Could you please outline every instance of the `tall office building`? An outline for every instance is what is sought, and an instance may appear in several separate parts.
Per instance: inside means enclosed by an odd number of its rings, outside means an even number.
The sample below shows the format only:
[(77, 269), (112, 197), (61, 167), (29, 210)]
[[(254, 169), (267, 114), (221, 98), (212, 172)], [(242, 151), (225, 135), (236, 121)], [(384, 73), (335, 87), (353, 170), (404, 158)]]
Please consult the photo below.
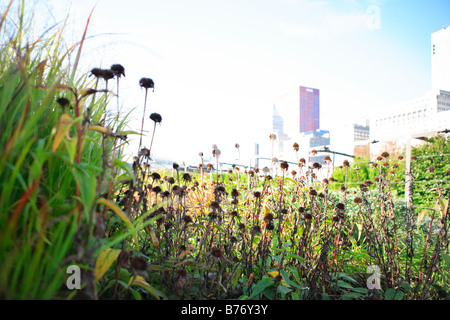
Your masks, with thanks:
[[(296, 86), (291, 89), (287, 90), (276, 99), (273, 112), (273, 131), (278, 134), (277, 141), (277, 149), (278, 157), (285, 159), (290, 157), (292, 153), (292, 143), (306, 140), (302, 138), (305, 133), (318, 132), (320, 125), (320, 97), (318, 89), (302, 86)], [(304, 148), (309, 149), (309, 142), (305, 143)]]
[(432, 89), (433, 93), (439, 93), (439, 90), (450, 91), (450, 25), (449, 27), (443, 28), (435, 32), (431, 33), (431, 57), (432, 79)]
[(275, 108), (279, 115), (283, 121), (283, 131), (290, 137), (296, 134), (316, 130), (320, 128), (320, 107), (319, 90), (317, 89), (301, 86), (299, 86), (285, 92), (276, 99)]

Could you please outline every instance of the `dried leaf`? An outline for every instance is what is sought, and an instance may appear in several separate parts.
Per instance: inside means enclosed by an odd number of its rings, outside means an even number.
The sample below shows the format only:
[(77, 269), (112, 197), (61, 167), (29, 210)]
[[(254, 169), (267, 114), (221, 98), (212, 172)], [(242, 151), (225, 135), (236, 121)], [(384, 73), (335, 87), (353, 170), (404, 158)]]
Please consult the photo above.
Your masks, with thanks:
[(52, 152), (55, 152), (59, 146), (65, 136), (66, 136), (70, 129), (73, 123), (73, 119), (67, 114), (62, 114), (59, 122), (57, 131), (54, 138), (52, 148)]
[(161, 293), (150, 285), (151, 284), (148, 284), (142, 276), (136, 276), (131, 279), (129, 284), (132, 285), (137, 285), (143, 288), (150, 293), (158, 300), (160, 300), (160, 295)]
[(98, 281), (110, 267), (117, 258), (119, 255), (121, 250), (117, 249), (114, 249), (108, 248), (106, 249), (100, 253), (96, 260), (95, 269), (95, 280)]

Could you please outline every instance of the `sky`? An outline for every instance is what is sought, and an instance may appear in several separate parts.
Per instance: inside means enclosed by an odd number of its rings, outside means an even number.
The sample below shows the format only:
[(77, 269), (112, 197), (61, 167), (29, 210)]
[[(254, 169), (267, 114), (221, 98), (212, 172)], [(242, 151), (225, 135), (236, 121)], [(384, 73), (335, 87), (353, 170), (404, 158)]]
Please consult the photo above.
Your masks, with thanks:
[[(270, 146), (269, 136), (272, 132), (272, 110), (276, 97), (289, 88), (300, 85), (320, 89), (320, 129), (334, 131), (344, 124), (369, 117), (370, 113), (388, 105), (423, 96), (431, 87), (430, 34), (450, 24), (450, 0), (332, 0), (183, 0), (147, 1), (127, 0), (26, 0), (36, 17), (37, 28), (45, 29), (66, 19), (66, 43), (74, 43), (80, 39), (89, 13), (93, 10), (79, 72), (88, 73), (94, 66), (107, 68), (116, 63), (124, 65), (126, 77), (120, 80), (120, 103), (123, 112), (130, 111), (130, 128), (139, 132), (143, 114), (144, 92), (139, 85), (139, 78), (148, 77), (155, 81), (155, 91), (149, 93), (145, 119), (145, 129), (150, 135), (154, 125), (147, 116), (154, 111), (162, 116), (162, 124), (157, 126), (152, 151), (153, 157), (164, 157), (176, 162), (196, 165), (200, 162), (199, 151), (210, 157), (213, 143), (220, 149), (222, 161), (234, 161), (239, 157), (234, 144), (239, 143), (241, 158), (244, 163), (253, 153), (255, 141), (265, 146)], [(137, 152), (138, 140), (137, 136), (130, 143), (130, 151)], [(151, 136), (144, 137), (144, 145), (150, 145)], [(115, 100), (110, 103), (115, 109)]]

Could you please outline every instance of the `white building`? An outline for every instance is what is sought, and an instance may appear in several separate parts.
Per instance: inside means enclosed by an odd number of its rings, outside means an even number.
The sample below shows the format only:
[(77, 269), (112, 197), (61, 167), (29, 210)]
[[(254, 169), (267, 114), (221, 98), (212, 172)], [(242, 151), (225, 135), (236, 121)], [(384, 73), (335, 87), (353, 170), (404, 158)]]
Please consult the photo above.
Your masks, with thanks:
[(422, 97), (392, 105), (374, 111), (370, 120), (371, 125), (370, 140), (377, 140), (381, 143), (371, 146), (371, 155), (375, 156), (389, 146), (400, 149), (410, 137), (450, 129), (450, 27), (446, 27), (431, 34), (431, 52), (432, 72), (431, 76), (432, 90)]
[(436, 93), (440, 90), (450, 91), (450, 28), (449, 26), (436, 31), (431, 34), (431, 57), (432, 79), (432, 91)]

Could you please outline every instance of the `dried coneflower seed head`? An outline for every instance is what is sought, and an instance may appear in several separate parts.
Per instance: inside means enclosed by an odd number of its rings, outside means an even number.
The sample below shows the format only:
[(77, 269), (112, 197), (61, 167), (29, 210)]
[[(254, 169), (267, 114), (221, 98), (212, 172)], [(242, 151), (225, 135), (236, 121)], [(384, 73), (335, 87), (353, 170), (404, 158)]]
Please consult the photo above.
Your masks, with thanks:
[(215, 258), (220, 258), (222, 257), (222, 253), (221, 250), (215, 247), (212, 247), (211, 252), (212, 256), (217, 257)]
[(275, 140), (276, 139), (276, 135), (274, 134), (270, 134), (269, 138), (271, 139), (269, 140)]
[(156, 172), (153, 172), (151, 175), (154, 181), (155, 180), (160, 180), (161, 178), (160, 174)]
[(345, 167), (349, 167), (349, 165), (350, 165), (348, 160), (344, 160), (343, 165)]
[(313, 168), (318, 169), (322, 168), (320, 167), (322, 166), (318, 163), (317, 162), (313, 163)]
[(343, 203), (339, 203), (336, 205), (336, 209), (340, 211), (346, 210), (345, 209), (345, 205)]
[(113, 64), (110, 69), (112, 70), (115, 75), (119, 78), (123, 75), (125, 78), (125, 70), (123, 66), (119, 64)]
[(284, 208), (283, 210), (282, 208), (280, 212), (282, 212), (280, 213), (284, 215), (288, 213), (288, 210)]
[(306, 208), (304, 207), (299, 207), (298, 209), (299, 213), (305, 213), (306, 212)]
[(256, 233), (260, 233), (261, 231), (261, 227), (258, 225), (254, 225), (252, 228), (252, 232)]
[(173, 163), (173, 169), (177, 170), (179, 167), (180, 166), (176, 163)]
[(143, 257), (139, 256), (136, 256), (131, 259), (131, 265), (132, 269), (139, 271), (143, 271), (146, 270), (147, 266), (147, 262), (146, 261)]
[(167, 180), (168, 183), (171, 184), (175, 183), (175, 179), (172, 177), (168, 177)]
[(217, 201), (213, 201), (210, 203), (210, 207), (214, 209), (219, 209), (220, 207), (219, 203)]
[(434, 166), (431, 166), (428, 168), (429, 172), (434, 172), (435, 168)]
[(103, 69), (97, 68), (93, 68), (92, 70), (91, 68), (90, 75), (88, 76), (92, 76), (92, 75), (96, 77), (97, 78), (98, 78), (102, 77), (103, 71)]
[(288, 164), (286, 161), (282, 161), (280, 164), (281, 169), (286, 170), (288, 170), (289, 165)]
[(305, 164), (306, 162), (307, 161), (303, 158), (302, 157), (299, 161), (299, 166), (301, 166)]
[(188, 215), (185, 215), (183, 218), (183, 219), (186, 224), (193, 222), (193, 220), (192, 216)]
[(232, 197), (235, 198), (239, 196), (239, 193), (237, 189), (233, 189), (231, 193)]
[(357, 197), (355, 197), (354, 200), (355, 203), (358, 204), (362, 202), (361, 198)]
[(66, 98), (62, 97), (58, 98), (56, 101), (60, 106), (64, 108), (66, 106), (71, 102)]
[(156, 123), (160, 123), (162, 122), (162, 118), (160, 114), (156, 113), (152, 113), (149, 117), (150, 119)]
[(184, 181), (188, 182), (192, 181), (191, 175), (188, 173), (184, 173), (182, 177)]
[(403, 160), (404, 157), (401, 155), (399, 155), (398, 158), (398, 160)]
[(139, 82), (139, 85), (144, 88), (147, 89), (152, 88), (154, 92), (154, 83), (152, 79), (148, 78), (141, 78)]
[(299, 151), (299, 144), (298, 143), (294, 143), (293, 146), (294, 151)]
[(260, 198), (261, 194), (259, 191), (255, 191), (253, 195), (254, 195), (255, 198)]
[(384, 152), (380, 155), (384, 158), (385, 158), (389, 157), (389, 153), (385, 151), (386, 152)]
[(162, 190), (160, 186), (156, 186), (152, 188), (152, 191), (156, 193), (157, 194), (159, 194)]
[(264, 216), (264, 220), (267, 222), (268, 222), (272, 221), (274, 217), (272, 213), (268, 212), (270, 213), (268, 213)]
[(317, 191), (313, 189), (310, 189), (309, 194), (312, 196), (316, 196), (317, 195)]
[(331, 158), (329, 156), (325, 156), (324, 159), (324, 161), (328, 163), (329, 162), (331, 162)]

